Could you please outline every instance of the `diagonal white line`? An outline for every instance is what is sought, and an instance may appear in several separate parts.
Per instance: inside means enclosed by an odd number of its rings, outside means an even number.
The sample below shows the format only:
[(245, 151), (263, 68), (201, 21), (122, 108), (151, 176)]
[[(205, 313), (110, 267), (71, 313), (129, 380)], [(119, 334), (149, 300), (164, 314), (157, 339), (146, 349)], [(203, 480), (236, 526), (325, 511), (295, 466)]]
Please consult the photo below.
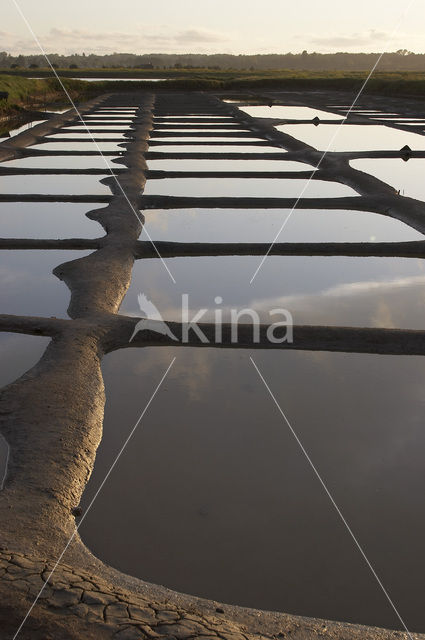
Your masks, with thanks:
[(10, 447), (8, 443), (4, 437), (0, 434), (0, 438), (4, 443), (7, 449), (6, 450), (6, 455), (4, 469), (3, 477), (1, 478), (0, 479), (0, 491), (3, 490), (5, 481), (8, 473), (8, 469), (10, 454)]
[(125, 198), (131, 210), (142, 226), (142, 230), (145, 232), (155, 251), (169, 275), (175, 285), (176, 281), (165, 262), (146, 228), (145, 228), (139, 215), (133, 206), (108, 161), (102, 152), (92, 133), (75, 104), (72, 98), (52, 64), (42, 45), (16, 0), (11, 0), (24, 22), (41, 52), (47, 63), (68, 99), (90, 137), (92, 141), (95, 145), (107, 168), (122, 194)]
[(135, 432), (138, 426), (143, 418), (169, 372), (177, 357), (174, 357), (151, 396), (149, 400), (125, 441), (93, 497), (75, 529), (61, 553), (56, 561), (54, 566), (36, 597), (30, 607), (28, 611), (16, 632), (12, 640), (16, 640), (25, 623), (39, 599), (49, 581), (70, 545), (94, 503), (101, 491)]
[(393, 37), (397, 32), (402, 22), (416, 0), (410, 0), (409, 4), (402, 14), (389, 38), (387, 43), (382, 52), (378, 57), (376, 61), (355, 97), (351, 105), (335, 131), (327, 147), (321, 156), (310, 177), (302, 190), (290, 212), (288, 214), (257, 268), (249, 282), (252, 283), (269, 255), (273, 247), (299, 203), (313, 178), (314, 174), (320, 167), (324, 159), (328, 153), (334, 141), (338, 135), (341, 129), (359, 99), (385, 53), (385, 50), (391, 42)]
[(261, 372), (251, 356), (250, 360), (267, 390), (277, 408), (287, 425), (305, 457), (337, 513), (367, 565), (372, 574), (404, 629), (408, 635), (410, 640), (414, 640), (403, 619), (394, 603), (363, 549), (354, 533), (337, 504), (334, 498), (301, 441), (278, 402)]

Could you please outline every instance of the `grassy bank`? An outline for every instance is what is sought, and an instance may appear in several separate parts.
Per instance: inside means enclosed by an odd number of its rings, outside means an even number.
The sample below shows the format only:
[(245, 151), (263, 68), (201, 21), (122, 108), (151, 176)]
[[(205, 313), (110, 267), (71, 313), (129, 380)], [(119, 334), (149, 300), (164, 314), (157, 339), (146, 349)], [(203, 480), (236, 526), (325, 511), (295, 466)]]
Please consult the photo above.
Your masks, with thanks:
[[(265, 74), (228, 74), (225, 78), (213, 76), (223, 74), (194, 74), (166, 80), (159, 83), (146, 80), (140, 83), (122, 80), (117, 82), (109, 81), (90, 82), (93, 91), (102, 92), (123, 90), (127, 91), (144, 89), (157, 91), (193, 91), (197, 90), (208, 91), (239, 91), (276, 90), (301, 91), (322, 90), (356, 92), (361, 88), (367, 76), (365, 73), (297, 73), (284, 72)], [(364, 92), (368, 94), (396, 96), (425, 97), (425, 74), (401, 73), (383, 73), (374, 75), (369, 81)]]
[[(366, 72), (321, 72), (274, 70), (261, 72), (226, 70), (196, 69), (171, 69), (155, 70), (109, 69), (73, 70), (57, 70), (68, 90), (75, 99), (82, 99), (106, 92), (143, 90), (168, 91), (226, 91), (293, 90), (305, 91), (318, 90), (346, 91), (352, 93), (359, 90), (367, 76)], [(0, 91), (9, 91), (9, 101), (0, 101), (0, 114), (18, 108), (39, 108), (48, 103), (64, 99), (63, 93), (56, 79), (51, 77), (52, 71), (44, 68), (25, 72), (33, 74), (51, 76), (36, 80), (18, 75), (0, 75)], [(365, 94), (418, 97), (425, 97), (425, 73), (399, 72), (374, 73), (365, 90)], [(71, 79), (69, 75), (91, 77), (104, 77), (104, 81), (87, 82)], [(141, 83), (124, 80), (131, 77), (140, 77)], [(165, 78), (163, 82), (150, 81), (149, 78)], [(123, 79), (116, 82), (106, 80), (113, 77)]]
[[(64, 93), (60, 85), (56, 79), (52, 78), (42, 79), (38, 80), (15, 76), (0, 74), (0, 92), (6, 92), (9, 94), (7, 100), (0, 100), (0, 117), (5, 118), (12, 118), (31, 110), (43, 109), (49, 104), (64, 101)], [(79, 100), (89, 97), (94, 93), (98, 92), (98, 88), (89, 86), (89, 83), (67, 79), (63, 82), (73, 99)]]
[[(78, 90), (83, 91), (82, 84), (91, 94), (107, 91), (146, 89), (158, 91), (165, 90), (209, 90), (214, 91), (267, 89), (272, 90), (331, 90), (352, 92), (360, 89), (367, 76), (366, 72), (321, 72), (282, 70), (271, 70), (259, 72), (246, 70), (188, 69), (176, 69), (147, 70), (135, 69), (57, 69), (58, 73), (69, 86), (75, 86)], [(425, 96), (425, 73), (403, 72), (377, 72), (368, 83), (364, 93), (399, 96)], [(25, 70), (26, 74), (34, 74), (51, 77), (41, 81), (15, 76), (17, 82), (27, 81), (33, 83), (55, 83), (51, 78), (52, 71), (48, 69)], [(70, 76), (91, 78), (102, 77), (105, 81), (86, 83), (70, 79)], [(140, 84), (136, 82), (125, 82), (125, 77), (144, 80)], [(152, 78), (164, 78), (162, 83), (148, 81)], [(106, 81), (107, 78), (123, 78), (120, 82)], [(25, 73), (21, 70), (12, 73)]]

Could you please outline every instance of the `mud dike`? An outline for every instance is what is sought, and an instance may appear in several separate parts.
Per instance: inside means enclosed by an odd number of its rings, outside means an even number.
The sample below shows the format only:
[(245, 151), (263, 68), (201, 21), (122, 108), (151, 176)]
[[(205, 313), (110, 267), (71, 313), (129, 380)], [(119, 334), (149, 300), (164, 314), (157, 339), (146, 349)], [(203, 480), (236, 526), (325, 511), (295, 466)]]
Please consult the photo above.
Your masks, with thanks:
[[(142, 195), (146, 181), (172, 177), (215, 178), (310, 178), (312, 172), (189, 172), (148, 170), (146, 159), (218, 159), (245, 160), (244, 145), (258, 146), (258, 153), (249, 153), (249, 159), (292, 160), (316, 166), (323, 153), (276, 129), (277, 121), (251, 117), (233, 105), (212, 96), (200, 94), (138, 94), (104, 96), (81, 108), (99, 134), (123, 132), (110, 126), (135, 107), (125, 140), (109, 138), (121, 145), (123, 153), (113, 166), (119, 184), (110, 176), (101, 181), (111, 189), (111, 195), (34, 195), (0, 194), (1, 202), (72, 202), (105, 204), (86, 214), (105, 229), (103, 238), (37, 239), (1, 238), (0, 249), (91, 250), (90, 255), (57, 266), (54, 273), (71, 291), (67, 318), (0, 315), (0, 331), (47, 337), (51, 340), (41, 359), (31, 370), (1, 390), (0, 429), (10, 448), (6, 479), (0, 497), (1, 638), (12, 638), (41, 588), (48, 582), (17, 637), (34, 639), (113, 638), (125, 640), (144, 638), (248, 640), (266, 638), (394, 639), (408, 636), (401, 632), (241, 608), (180, 594), (117, 572), (92, 556), (77, 534), (50, 579), (48, 575), (74, 532), (81, 497), (91, 473), (102, 434), (105, 395), (100, 365), (103, 355), (127, 347), (138, 319), (117, 314), (129, 286), (135, 260), (188, 256), (263, 255), (269, 250), (269, 243), (189, 243), (140, 241), (144, 210), (201, 207), (243, 209), (292, 209), (296, 198), (205, 197), (200, 198)], [(326, 157), (312, 179), (340, 183), (357, 191), (355, 197), (301, 198), (296, 208), (375, 212), (401, 221), (425, 234), (425, 204), (415, 199), (401, 198), (392, 187), (349, 166), (349, 159), (364, 157), (425, 157), (424, 151), (331, 152)], [(232, 344), (230, 325), (223, 325), (223, 341), (217, 348), (265, 349), (272, 348), (379, 354), (425, 355), (425, 331), (396, 329), (325, 326), (295, 326), (293, 344), (270, 345), (266, 336), (268, 326), (260, 326), (260, 343), (253, 343), (251, 326), (240, 328), (238, 345)], [(0, 145), (0, 161), (41, 157), (53, 159), (57, 156), (99, 156), (97, 151), (43, 149), (43, 142), (68, 143), (71, 130), (74, 142), (87, 141), (86, 132), (73, 111), (50, 118)], [(275, 243), (270, 256), (383, 256), (425, 258), (425, 240), (402, 242), (351, 243), (347, 242)], [(170, 125), (189, 138), (199, 135), (191, 130), (199, 124), (214, 139), (214, 126), (220, 125), (220, 137), (239, 138), (240, 152), (220, 153), (219, 143), (211, 141), (210, 154), (160, 151), (167, 134), (167, 116), (179, 116), (179, 125)], [(106, 169), (10, 168), (0, 165), (0, 176), (56, 175), (106, 175)], [(146, 331), (138, 333), (131, 345), (139, 347), (176, 345), (169, 337)], [(201, 328), (214, 344), (214, 326), (206, 324)], [(198, 348), (205, 345), (192, 333), (188, 346)], [(182, 326), (174, 322), (168, 324), (175, 335), (181, 338)], [(262, 147), (275, 146), (274, 153), (262, 152)], [(117, 156), (117, 151), (105, 151), (104, 156)], [(253, 136), (259, 141), (243, 141)]]

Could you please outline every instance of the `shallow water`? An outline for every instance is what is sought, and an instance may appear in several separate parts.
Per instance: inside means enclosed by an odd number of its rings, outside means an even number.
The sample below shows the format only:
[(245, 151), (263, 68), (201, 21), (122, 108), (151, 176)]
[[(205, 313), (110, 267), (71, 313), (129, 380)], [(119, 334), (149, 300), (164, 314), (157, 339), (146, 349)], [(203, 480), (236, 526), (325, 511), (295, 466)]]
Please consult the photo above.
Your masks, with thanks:
[(103, 78), (83, 78), (77, 77), (71, 79), (78, 80), (89, 82), (94, 82), (121, 81), (144, 82), (160, 82), (171, 79), (169, 78), (109, 78), (111, 77)]
[[(79, 169), (83, 170), (92, 168), (103, 169), (107, 166), (103, 157), (99, 154), (98, 156), (57, 156), (33, 156), (2, 162), (0, 167), (19, 168), (47, 168), (51, 169), (60, 168)], [(113, 163), (114, 158), (109, 156), (106, 158), (108, 166), (115, 168), (123, 168), (124, 165)], [(2, 177), (0, 177), (1, 182)]]
[[(396, 628), (399, 623), (250, 362), (249, 352), (180, 349), (131, 349), (107, 355), (103, 364), (107, 397), (104, 435), (83, 504), (87, 506), (174, 355), (178, 358), (153, 403), (79, 531), (91, 550), (114, 567), (155, 583), (216, 600), (261, 608)], [(423, 384), (425, 362), (423, 358), (347, 354), (252, 351), (252, 355), (382, 580), (413, 629), (422, 630), (425, 624), (422, 596), (425, 587), (423, 549), (425, 522), (422, 513), (424, 475)]]
[(123, 114), (130, 116), (132, 116), (138, 112), (140, 108), (120, 107), (100, 107), (86, 115), (93, 116), (98, 115), (107, 115), (111, 114), (113, 116)]
[[(0, 203), (0, 237), (7, 238), (34, 238), (41, 239), (46, 238), (50, 239), (61, 238), (96, 238), (104, 235), (104, 230), (99, 224), (86, 217), (85, 213), (97, 207), (95, 204), (73, 203), (45, 203), (36, 202), (30, 203), (14, 202), (12, 203)], [(104, 207), (104, 204), (99, 204), (98, 207)]]
[(207, 158), (210, 153), (241, 153), (245, 154), (254, 153), (285, 153), (285, 149), (272, 146), (257, 146), (230, 144), (223, 143), (222, 145), (212, 146), (207, 143), (198, 145), (192, 145), (188, 140), (187, 144), (177, 145), (172, 143), (168, 144), (165, 142), (161, 145), (157, 145), (149, 147), (149, 151), (168, 153), (204, 153)]
[[(189, 121), (181, 119), (169, 118), (159, 120), (154, 118), (154, 125), (156, 130), (163, 127), (166, 124), (168, 128), (171, 124), (177, 128), (182, 126), (194, 128), (194, 130), (198, 130), (202, 128), (207, 129), (218, 129), (221, 127), (231, 125), (242, 128), (241, 124), (233, 118), (219, 117), (218, 115), (215, 122), (213, 117), (208, 117), (213, 121), (209, 122), (200, 121), (198, 123), (195, 116), (191, 116)], [(200, 116), (199, 118), (205, 119), (205, 117)], [(195, 118), (195, 122), (191, 121)]]
[(0, 388), (12, 382), (21, 376), (38, 362), (50, 341), (50, 337), (44, 337), (5, 332), (0, 332), (0, 360), (2, 364), (0, 371)]
[(154, 114), (154, 120), (156, 119), (159, 124), (158, 118), (162, 119), (171, 120), (169, 121), (176, 124), (183, 118), (209, 118), (213, 119), (216, 118), (225, 119), (229, 121), (230, 124), (235, 119), (231, 116), (212, 114), (195, 114), (173, 115), (163, 115), (156, 113), (158, 114)]
[(25, 250), (13, 251), (1, 250), (0, 255), (0, 289), (1, 313), (19, 315), (68, 317), (66, 311), (69, 304), (70, 296), (69, 290), (65, 284), (53, 275), (52, 271), (59, 264), (88, 255), (91, 251), (59, 251)]
[(124, 147), (119, 146), (126, 143), (125, 142), (115, 143), (110, 141), (100, 142), (93, 142), (92, 139), (88, 138), (87, 142), (48, 142), (32, 145), (29, 149), (33, 149), (47, 151), (51, 150), (76, 151), (96, 151), (100, 149), (101, 151), (124, 152)]
[(340, 121), (342, 119), (339, 114), (332, 112), (328, 112), (318, 109), (301, 106), (280, 106), (276, 105), (271, 107), (265, 106), (258, 106), (240, 107), (240, 110), (254, 117), (286, 119), (300, 119), (302, 120), (313, 119), (318, 116), (320, 119)]
[[(88, 122), (86, 122), (87, 126), (90, 131), (96, 131), (100, 129), (111, 129), (122, 130), (127, 131), (125, 130), (131, 129), (131, 125), (127, 124), (112, 123), (98, 124), (95, 125)], [(81, 122), (78, 124), (63, 128), (62, 132), (68, 131), (71, 132), (77, 129), (87, 129)]]
[(425, 185), (424, 181), (425, 169), (425, 160), (414, 158), (406, 162), (401, 159), (381, 159), (377, 160), (361, 159), (350, 161), (352, 167), (373, 175), (383, 181), (391, 185), (404, 196), (414, 198), (421, 200), (425, 200)]
[(174, 128), (170, 128), (170, 124), (163, 128), (162, 123), (156, 123), (154, 129), (155, 133), (160, 131), (173, 133), (178, 132), (183, 135), (187, 132), (199, 132), (199, 134), (215, 132), (219, 133), (236, 133), (240, 132), (245, 133), (249, 133), (250, 129), (242, 127), (236, 122), (232, 124), (232, 128), (228, 128), (227, 122), (225, 127), (223, 127), (223, 123), (212, 124), (202, 123), (198, 125), (191, 123), (173, 123)]
[[(273, 210), (192, 209), (188, 210), (178, 209), (174, 210), (145, 210), (145, 228), (151, 238), (155, 240), (186, 242), (272, 242), (289, 215), (288, 221), (279, 237), (277, 242), (394, 242), (424, 240), (424, 235), (397, 220), (378, 214), (354, 211), (296, 210), (291, 214), (290, 210), (277, 211)], [(141, 240), (146, 240), (147, 236), (142, 232)]]
[(64, 194), (75, 195), (80, 194), (111, 195), (110, 189), (99, 181), (103, 176), (83, 175), (12, 175), (0, 176), (0, 193), (39, 194)]
[(381, 119), (390, 122), (394, 122), (400, 124), (415, 122), (417, 122), (415, 123), (425, 122), (425, 120), (421, 119), (413, 118), (403, 118), (402, 116), (398, 115), (397, 116), (389, 117), (386, 116)]
[[(85, 139), (85, 141), (91, 141), (93, 134), (86, 131), (82, 131), (81, 133), (70, 132), (66, 129), (57, 133), (46, 136), (46, 139), (54, 141), (55, 138), (67, 138), (71, 139), (76, 138), (81, 139)], [(119, 133), (115, 132), (110, 133), (104, 133), (94, 136), (97, 140), (98, 136), (104, 140), (111, 138), (122, 138), (123, 142), (126, 139), (125, 132)]]
[(153, 301), (165, 319), (181, 320), (181, 294), (189, 294), (189, 307), (195, 309), (206, 308), (210, 310), (209, 317), (213, 319), (214, 298), (221, 295), (223, 312), (228, 315), (228, 308), (254, 308), (266, 322), (270, 308), (283, 308), (289, 310), (297, 324), (386, 327), (425, 329), (425, 300), (422, 294), (425, 283), (425, 260), (403, 258), (294, 256), (269, 256), (251, 285), (250, 281), (261, 261), (261, 256), (227, 256), (223, 257), (187, 257), (167, 259), (166, 263), (178, 284), (171, 287), (171, 280), (160, 260), (138, 260), (135, 265), (131, 284), (121, 309), (121, 313), (140, 315), (137, 302), (137, 294), (144, 293)]
[(131, 124), (134, 120), (134, 114), (116, 113), (92, 112), (83, 115), (83, 120), (89, 123), (93, 120), (101, 119), (103, 121), (107, 122), (109, 121), (113, 123), (124, 123)]
[(294, 178), (286, 179), (238, 178), (227, 179), (219, 178), (162, 178), (164, 179), (148, 180), (144, 191), (145, 195), (161, 195), (203, 197), (296, 197), (326, 197), (353, 196), (357, 195), (355, 191), (349, 187), (335, 182), (299, 179)]
[[(322, 151), (329, 147), (329, 151), (358, 151), (381, 150), (398, 150), (408, 144), (412, 150), (425, 150), (425, 137), (421, 135), (403, 131), (382, 125), (325, 125), (321, 126), (307, 125), (284, 125), (275, 127), (280, 131), (288, 134)], [(331, 140), (335, 134), (335, 139)]]
[(204, 142), (206, 145), (209, 142), (223, 142), (223, 146), (231, 145), (232, 143), (240, 141), (249, 142), (254, 142), (263, 141), (263, 139), (252, 136), (253, 137), (229, 136), (224, 137), (219, 135), (211, 137), (199, 135), (197, 136), (185, 136), (184, 133), (163, 137), (159, 135), (153, 137), (153, 140), (166, 143), (168, 142), (172, 143), (173, 141), (180, 142), (186, 142), (190, 144), (196, 141)]
[[(278, 161), (268, 160), (226, 160), (222, 159), (214, 160), (205, 159), (199, 160), (187, 160), (181, 159), (177, 160), (169, 159), (160, 160), (148, 159), (147, 162), (149, 170), (176, 171), (197, 171), (281, 171), (310, 171), (314, 169), (314, 166), (306, 163), (282, 160)], [(158, 150), (163, 148), (159, 146)], [(151, 150), (155, 149), (152, 146)]]

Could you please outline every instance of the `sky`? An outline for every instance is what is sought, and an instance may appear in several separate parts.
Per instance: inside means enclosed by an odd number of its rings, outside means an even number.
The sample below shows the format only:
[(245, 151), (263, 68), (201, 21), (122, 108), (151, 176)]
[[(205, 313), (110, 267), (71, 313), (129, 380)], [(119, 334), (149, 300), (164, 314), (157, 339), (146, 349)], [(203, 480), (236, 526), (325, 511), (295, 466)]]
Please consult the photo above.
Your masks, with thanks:
[(17, 3), (47, 53), (111, 53), (115, 52), (146, 53), (224, 53), (240, 54), (299, 52), (303, 50), (322, 52), (375, 52), (405, 49), (425, 54), (425, 39), (422, 31), (425, 24), (425, 2), (421, 0), (356, 0), (352, 3), (330, 0), (296, 0), (263, 0), (256, 2), (245, 0), (159, 0), (66, 0), (1, 0), (0, 19), (0, 50), (15, 54), (39, 53), (39, 49), (14, 3)]

